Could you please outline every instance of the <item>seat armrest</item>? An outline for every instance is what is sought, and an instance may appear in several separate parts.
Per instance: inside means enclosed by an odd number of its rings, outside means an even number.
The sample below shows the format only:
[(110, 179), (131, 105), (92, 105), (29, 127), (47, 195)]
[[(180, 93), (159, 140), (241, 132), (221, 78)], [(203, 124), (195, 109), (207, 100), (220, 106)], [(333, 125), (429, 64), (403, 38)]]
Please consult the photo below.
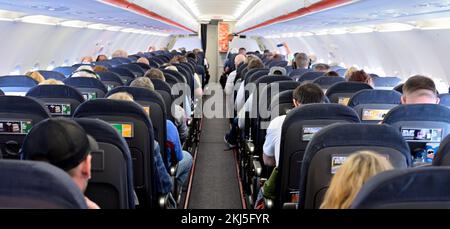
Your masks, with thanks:
[(246, 143), (246, 148), (247, 152), (251, 153), (252, 154), (253, 154), (255, 150), (255, 147), (253, 143), (254, 142), (248, 141)]
[(253, 167), (255, 172), (255, 176), (260, 177), (261, 177), (263, 169), (261, 164), (259, 160), (259, 157), (253, 157)]

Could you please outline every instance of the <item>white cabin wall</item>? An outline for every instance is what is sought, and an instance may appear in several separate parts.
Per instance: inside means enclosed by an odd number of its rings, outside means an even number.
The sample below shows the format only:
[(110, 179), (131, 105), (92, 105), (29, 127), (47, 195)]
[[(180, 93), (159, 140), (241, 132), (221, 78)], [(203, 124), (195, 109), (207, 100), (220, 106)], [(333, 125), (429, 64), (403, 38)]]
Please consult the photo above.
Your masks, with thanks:
[(440, 92), (448, 92), (450, 66), (447, 62), (450, 48), (450, 43), (446, 38), (450, 37), (450, 30), (410, 30), (412, 31), (392, 32), (382, 33), (378, 32), (358, 34), (326, 35), (272, 39), (262, 39), (266, 47), (271, 50), (277, 50), (276, 44), (286, 41), (293, 52), (304, 52), (315, 54), (319, 60), (328, 63), (334, 62), (339, 64), (343, 64), (348, 67), (353, 65), (362, 68), (371, 73), (375, 73), (381, 76), (397, 76), (405, 79), (416, 74), (423, 74), (432, 77), (437, 84)]
[(0, 21), (0, 31), (3, 31), (0, 41), (0, 59), (0, 75), (6, 75), (11, 73), (22, 74), (36, 67), (44, 70), (48, 68), (66, 65), (71, 65), (80, 61), (83, 56), (91, 56), (95, 57), (98, 53), (101, 46), (105, 47), (100, 53), (110, 56), (116, 49), (125, 49), (130, 55), (142, 51), (146, 51), (150, 45), (159, 48), (165, 47), (169, 41), (171, 37), (161, 37), (149, 35), (89, 29), (25, 23)]

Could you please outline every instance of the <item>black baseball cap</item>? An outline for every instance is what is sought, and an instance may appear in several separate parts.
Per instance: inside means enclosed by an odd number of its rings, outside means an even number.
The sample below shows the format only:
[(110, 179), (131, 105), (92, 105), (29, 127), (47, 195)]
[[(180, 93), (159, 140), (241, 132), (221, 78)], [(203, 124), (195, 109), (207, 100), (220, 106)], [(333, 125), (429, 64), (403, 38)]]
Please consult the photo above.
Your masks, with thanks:
[(69, 119), (55, 118), (57, 119), (47, 119), (35, 125), (25, 139), (22, 148), (22, 157), (26, 160), (41, 160), (46, 161), (53, 165), (67, 171), (74, 168), (80, 164), (86, 157), (90, 153), (98, 150), (98, 145), (94, 138), (86, 134), (85, 130), (80, 125), (74, 121)]

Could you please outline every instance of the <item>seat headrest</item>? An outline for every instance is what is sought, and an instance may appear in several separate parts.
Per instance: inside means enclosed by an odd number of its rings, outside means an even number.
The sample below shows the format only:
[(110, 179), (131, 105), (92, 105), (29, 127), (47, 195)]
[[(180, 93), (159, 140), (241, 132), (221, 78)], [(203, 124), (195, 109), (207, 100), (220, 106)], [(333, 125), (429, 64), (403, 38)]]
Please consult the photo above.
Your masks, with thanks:
[(399, 92), (391, 90), (382, 90), (364, 89), (354, 94), (350, 100), (348, 104), (349, 107), (356, 107), (357, 105), (364, 104), (400, 104), (401, 102), (401, 96), (402, 96)]
[(298, 80), (299, 82), (308, 81), (313, 81), (322, 76), (323, 76), (324, 73), (322, 72), (305, 72), (304, 74), (300, 76)]
[(375, 87), (394, 87), (398, 85), (401, 81), (401, 79), (396, 77), (372, 77)]
[(39, 101), (35, 99), (30, 97), (14, 96), (0, 96), (0, 113), (23, 114), (27, 114), (41, 116), (43, 120), (51, 117), (51, 116), (44, 107)]
[[(13, 208), (55, 208), (78, 209), (87, 209), (85, 198), (80, 189), (73, 181), (66, 172), (47, 163), (30, 161), (6, 160), (0, 160), (0, 198), (0, 207)], [(15, 199), (14, 203), (7, 199)]]
[(131, 87), (117, 87), (108, 92), (109, 93), (105, 96), (108, 97), (116, 93), (121, 92), (126, 92), (132, 95), (135, 101), (147, 101), (156, 102), (165, 107), (164, 102), (164, 100), (160, 94), (154, 91), (150, 91), (150, 90), (145, 88)]
[(395, 149), (403, 154), (407, 161), (407, 165), (411, 166), (411, 159), (410, 150), (408, 145), (398, 130), (390, 126), (386, 125), (356, 124), (333, 124), (322, 129), (314, 135), (314, 137), (308, 145), (306, 150), (309, 156), (313, 157), (317, 152), (324, 148), (344, 146), (374, 146), (387, 147)]
[(384, 119), (383, 123), (389, 124), (393, 124), (397, 122), (404, 121), (422, 121), (443, 122), (450, 123), (450, 109), (444, 106), (435, 104), (413, 104), (409, 105), (400, 105), (394, 108), (387, 113)]
[(118, 74), (113, 72), (100, 72), (96, 73), (100, 76), (101, 81), (106, 81), (115, 82), (121, 85), (123, 85), (123, 82)]
[(360, 120), (356, 112), (352, 109), (348, 107), (338, 104), (306, 104), (294, 109), (290, 112), (288, 114), (282, 126), (288, 126), (295, 122), (299, 120), (317, 120), (321, 119), (322, 120), (326, 119), (331, 120), (346, 120), (350, 122), (355, 122), (359, 123)]
[(0, 79), (0, 87), (30, 87), (30, 88), (35, 86), (39, 83), (37, 81), (27, 76), (23, 75), (9, 75), (7, 76), (1, 76)]
[(315, 83), (321, 86), (330, 86), (336, 83), (343, 82), (345, 81), (345, 79), (341, 77), (337, 77), (321, 76), (313, 81), (313, 83)]
[(94, 116), (111, 115), (115, 115), (119, 116), (124, 115), (128, 115), (142, 119), (150, 122), (148, 116), (140, 105), (134, 102), (117, 100), (105, 99), (96, 99), (94, 100), (86, 101), (77, 108), (73, 116), (74, 117), (85, 117)]
[(446, 167), (418, 167), (420, 168), (397, 169), (383, 172), (368, 180), (361, 189), (352, 204), (352, 209), (385, 208), (397, 208), (400, 206), (411, 208), (436, 208), (435, 204), (431, 206), (425, 203), (436, 203), (448, 209), (450, 197), (447, 187), (450, 187), (450, 168)]
[(53, 79), (62, 81), (67, 78), (65, 76), (65, 75), (59, 72), (53, 71), (49, 71), (39, 70), (41, 71), (37, 71), (46, 79)]
[(105, 85), (99, 80), (94, 78), (86, 77), (71, 77), (66, 79), (65, 78), (64, 82), (67, 86), (68, 85), (79, 88), (93, 88), (101, 90), (106, 94), (107, 93), (107, 89)]
[(371, 86), (365, 83), (357, 82), (339, 82), (341, 83), (337, 83), (332, 86), (327, 90), (326, 95), (329, 97), (334, 94), (337, 93), (353, 93), (357, 92), (361, 90), (368, 89), (373, 89)]
[(85, 100), (82, 94), (76, 89), (70, 86), (66, 85), (39, 85), (30, 89), (26, 95), (26, 96), (38, 98), (53, 98), (72, 99), (76, 100), (81, 103), (85, 101)]

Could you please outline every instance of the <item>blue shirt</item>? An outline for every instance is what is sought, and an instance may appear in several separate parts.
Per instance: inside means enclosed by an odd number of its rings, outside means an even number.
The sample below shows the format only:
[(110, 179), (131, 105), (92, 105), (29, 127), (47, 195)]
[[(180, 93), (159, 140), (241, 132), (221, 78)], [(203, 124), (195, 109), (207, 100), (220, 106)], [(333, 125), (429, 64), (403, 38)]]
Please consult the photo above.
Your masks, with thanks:
[(172, 121), (168, 120), (166, 122), (167, 137), (167, 141), (173, 146), (173, 148), (169, 147), (167, 147), (167, 161), (169, 164), (169, 166), (171, 166), (172, 158), (172, 153), (174, 153), (176, 158), (175, 158), (177, 162), (181, 161), (183, 158), (182, 148), (178, 130), (174, 123)]
[(165, 166), (160, 153), (160, 147), (157, 141), (154, 141), (154, 150), (153, 152), (155, 173), (155, 180), (157, 192), (161, 194), (166, 194), (172, 191), (172, 185), (171, 178)]

